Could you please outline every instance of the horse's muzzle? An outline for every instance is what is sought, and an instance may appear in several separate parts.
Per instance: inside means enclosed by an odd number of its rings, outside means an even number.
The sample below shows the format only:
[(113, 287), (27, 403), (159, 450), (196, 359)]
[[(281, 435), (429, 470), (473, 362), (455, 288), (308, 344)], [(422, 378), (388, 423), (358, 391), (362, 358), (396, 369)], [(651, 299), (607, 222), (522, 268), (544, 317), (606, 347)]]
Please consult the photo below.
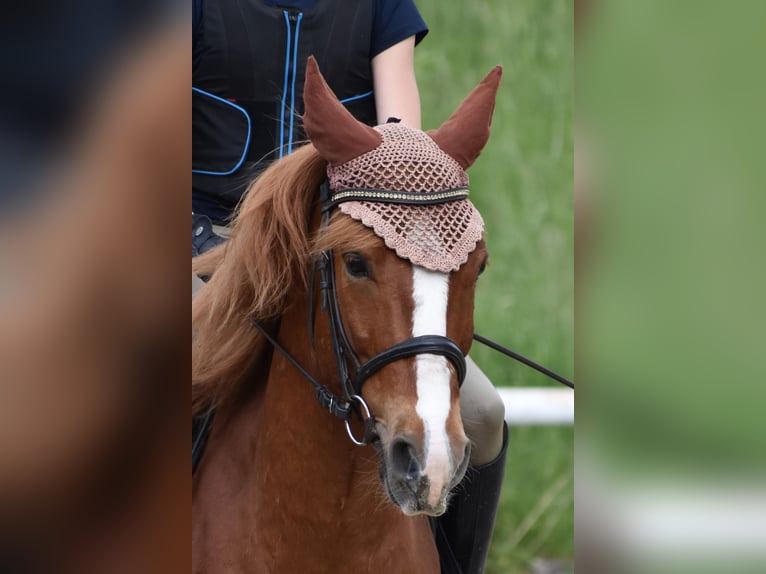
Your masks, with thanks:
[(470, 443), (466, 442), (455, 449), (451, 449), (448, 463), (427, 468), (428, 462), (423, 460), (422, 450), (416, 447), (416, 442), (407, 436), (399, 436), (392, 440), (390, 445), (384, 448), (381, 458), (383, 462), (381, 469), (382, 479), (389, 497), (406, 515), (425, 514), (437, 517), (445, 512), (450, 491), (460, 482), (464, 475), (468, 464), (470, 452)]

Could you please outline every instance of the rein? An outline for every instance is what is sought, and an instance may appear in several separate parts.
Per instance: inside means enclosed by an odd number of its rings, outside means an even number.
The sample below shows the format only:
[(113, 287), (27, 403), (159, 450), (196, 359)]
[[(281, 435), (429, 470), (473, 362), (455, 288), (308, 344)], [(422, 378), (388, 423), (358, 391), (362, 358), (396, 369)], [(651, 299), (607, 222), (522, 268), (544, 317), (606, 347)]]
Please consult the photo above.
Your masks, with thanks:
[(568, 379), (516, 352), (503, 346), (498, 343), (474, 332), (473, 339), (496, 351), (497, 351), (539, 372), (560, 383), (565, 385), (574, 390), (574, 383)]
[[(337, 417), (347, 422), (351, 416), (351, 409), (349, 403), (343, 403), (326, 387), (317, 382), (261, 325), (253, 321), (254, 326), (259, 330), (275, 349), (285, 356), (292, 365), (310, 382), (315, 386), (319, 402)], [(567, 386), (574, 390), (574, 383), (566, 378), (520, 354), (474, 332), (473, 339), (519, 362), (544, 374), (550, 378)], [(210, 425), (215, 411), (211, 409), (205, 416), (193, 421), (193, 434), (194, 438), (192, 452), (192, 473), (194, 474), (205, 448)], [(359, 404), (365, 409), (366, 421), (372, 420), (366, 405), (363, 401)], [(358, 444), (350, 431), (347, 426), (347, 431), (353, 440)]]

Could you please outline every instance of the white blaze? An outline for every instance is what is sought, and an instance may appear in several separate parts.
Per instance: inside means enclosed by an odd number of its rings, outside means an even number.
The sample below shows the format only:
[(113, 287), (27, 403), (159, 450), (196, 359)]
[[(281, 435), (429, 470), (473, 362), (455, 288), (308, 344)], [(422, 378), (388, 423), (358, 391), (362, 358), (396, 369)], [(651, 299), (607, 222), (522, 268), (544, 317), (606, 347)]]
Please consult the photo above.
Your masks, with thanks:
[[(450, 468), (449, 442), (446, 430), (446, 423), (451, 404), (450, 397), (450, 371), (446, 358), (439, 355), (421, 354), (416, 356), (416, 376), (418, 397), (416, 411), (423, 421), (425, 433), (425, 467), (422, 472), (429, 477), (431, 484), (428, 503), (434, 506), (438, 501), (442, 489), (449, 480)], [(413, 337), (425, 335), (437, 335), (446, 336), (447, 310), (449, 283), (449, 274), (431, 271), (413, 264), (413, 298), (414, 302), (413, 323)]]

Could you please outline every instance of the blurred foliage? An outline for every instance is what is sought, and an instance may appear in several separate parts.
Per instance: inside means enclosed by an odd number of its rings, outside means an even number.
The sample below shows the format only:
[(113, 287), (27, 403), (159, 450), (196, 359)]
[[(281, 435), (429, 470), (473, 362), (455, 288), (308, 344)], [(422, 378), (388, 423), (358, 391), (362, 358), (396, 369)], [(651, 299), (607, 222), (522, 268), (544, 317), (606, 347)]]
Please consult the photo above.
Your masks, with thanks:
[(578, 255), (578, 360), (587, 370), (587, 393), (578, 400), (578, 499), (586, 491), (590, 496), (582, 517), (578, 511), (578, 542), (588, 550), (577, 558), (603, 557), (605, 547), (621, 564), (615, 572), (747, 572), (764, 570), (766, 496), (763, 486), (766, 447), (762, 419), (766, 365), (763, 360), (766, 278), (763, 261), (766, 166), (763, 149), (766, 91), (763, 67), (765, 6), (764, 2), (679, 2), (615, 0), (590, 4), (584, 28), (578, 28), (577, 119), (587, 128), (592, 186), (587, 192), (590, 239), (585, 268)]
[(761, 389), (766, 371), (762, 360), (764, 312), (761, 300), (766, 284), (762, 261), (765, 166), (762, 145), (766, 84), (759, 70), (763, 43), (762, 29), (766, 8), (762, 3), (750, 3), (751, 12), (741, 12), (717, 3), (695, 4), (692, 19), (685, 4), (612, 2), (593, 10), (581, 52), (579, 103), (599, 159), (599, 189), (592, 191), (599, 236), (589, 257), (587, 287), (582, 292), (584, 358), (595, 386), (587, 404), (588, 422), (596, 425), (588, 437), (612, 466), (629, 475), (697, 471), (716, 472), (744, 466), (762, 472), (764, 444), (761, 417), (763, 398), (749, 399)]
[[(435, 128), (448, 117), (463, 98), (494, 65), (504, 65), (504, 74), (496, 104), (490, 142), (470, 172), (472, 198), (485, 219), (490, 266), (479, 282), (475, 316), (477, 332), (505, 344), (568, 377), (573, 375), (573, 6), (570, 0), (476, 1), (446, 4), (432, 0), (417, 0), (417, 4), (431, 31), (416, 51), (416, 69), (421, 95), (424, 129)], [(487, 571), (491, 574), (526, 572), (536, 557), (565, 558), (573, 557), (573, 428), (512, 428), (505, 484)], [(554, 382), (476, 343), (471, 354), (497, 386), (558, 386)]]

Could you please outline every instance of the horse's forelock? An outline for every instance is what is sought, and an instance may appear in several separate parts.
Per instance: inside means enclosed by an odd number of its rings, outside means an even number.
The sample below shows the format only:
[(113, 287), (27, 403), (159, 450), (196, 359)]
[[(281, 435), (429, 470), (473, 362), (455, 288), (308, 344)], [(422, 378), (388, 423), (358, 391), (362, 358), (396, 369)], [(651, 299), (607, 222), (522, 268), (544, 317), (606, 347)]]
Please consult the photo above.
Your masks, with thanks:
[(365, 250), (380, 245), (382, 241), (372, 230), (338, 210), (331, 216), (329, 225), (320, 232), (312, 243), (312, 256), (317, 256), (322, 252), (330, 249), (340, 252), (348, 249)]

